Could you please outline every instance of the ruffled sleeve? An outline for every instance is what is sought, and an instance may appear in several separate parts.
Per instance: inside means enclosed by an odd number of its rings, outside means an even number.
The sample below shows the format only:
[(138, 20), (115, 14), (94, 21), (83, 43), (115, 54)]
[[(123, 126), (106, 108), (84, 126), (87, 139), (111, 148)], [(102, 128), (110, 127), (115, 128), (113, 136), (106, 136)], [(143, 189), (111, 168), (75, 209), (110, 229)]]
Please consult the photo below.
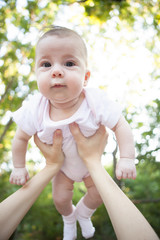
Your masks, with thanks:
[(21, 107), (16, 111), (12, 113), (12, 115), (13, 119), (18, 126), (19, 127), (26, 133), (30, 136), (34, 135), (37, 131), (39, 131), (41, 127), (40, 126), (39, 109), (40, 111), (39, 107), (43, 97), (42, 96), (42, 95), (38, 93), (39, 94), (30, 95), (27, 100), (24, 100)]
[(91, 89), (87, 88), (85, 89), (85, 93), (88, 104), (92, 111), (96, 119), (97, 124), (101, 123), (102, 124), (111, 129), (116, 125), (122, 113), (122, 107), (116, 102), (109, 99), (105, 91), (99, 89), (89, 88)]

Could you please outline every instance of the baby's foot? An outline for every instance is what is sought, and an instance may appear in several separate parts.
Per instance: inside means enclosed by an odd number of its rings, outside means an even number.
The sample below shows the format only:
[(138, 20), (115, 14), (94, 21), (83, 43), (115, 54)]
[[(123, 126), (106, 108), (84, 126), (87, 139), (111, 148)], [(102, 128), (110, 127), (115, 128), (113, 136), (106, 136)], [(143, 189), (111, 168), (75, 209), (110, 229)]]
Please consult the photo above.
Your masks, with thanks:
[(69, 223), (64, 223), (63, 236), (63, 240), (75, 240), (77, 237), (77, 231), (76, 222), (72, 223), (68, 224)]
[(83, 237), (87, 239), (93, 237), (95, 232), (95, 228), (93, 226), (92, 222), (90, 218), (84, 218), (80, 216), (77, 216), (77, 219), (80, 225), (82, 232)]
[(63, 234), (63, 240), (75, 240), (77, 237), (77, 228), (76, 221), (75, 210), (75, 206), (73, 206), (73, 211), (70, 215), (66, 216), (62, 216), (63, 218), (64, 225)]
[(76, 207), (76, 216), (81, 228), (82, 233), (83, 237), (87, 239), (93, 237), (95, 232), (95, 228), (94, 228), (91, 220), (91, 216), (92, 216), (96, 209), (91, 209), (86, 206), (83, 201), (83, 197), (79, 202)]

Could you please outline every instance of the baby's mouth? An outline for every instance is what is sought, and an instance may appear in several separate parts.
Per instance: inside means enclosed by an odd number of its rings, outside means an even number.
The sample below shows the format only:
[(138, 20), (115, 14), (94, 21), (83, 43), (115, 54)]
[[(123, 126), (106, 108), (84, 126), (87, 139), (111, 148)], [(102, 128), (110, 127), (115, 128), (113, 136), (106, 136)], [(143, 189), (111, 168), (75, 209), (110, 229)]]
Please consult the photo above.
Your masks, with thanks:
[(57, 84), (59, 83), (55, 84), (51, 87), (54, 88), (62, 88), (67, 86), (63, 84)]

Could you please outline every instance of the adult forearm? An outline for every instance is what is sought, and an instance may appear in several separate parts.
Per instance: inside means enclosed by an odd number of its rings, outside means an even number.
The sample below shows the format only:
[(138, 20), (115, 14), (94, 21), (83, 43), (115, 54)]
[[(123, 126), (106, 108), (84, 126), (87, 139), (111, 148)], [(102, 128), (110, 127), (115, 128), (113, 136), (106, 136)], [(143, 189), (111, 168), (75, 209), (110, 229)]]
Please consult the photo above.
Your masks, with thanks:
[(140, 240), (144, 239), (148, 240), (152, 239), (153, 240), (158, 240), (157, 236), (149, 224), (140, 212), (135, 206), (121, 190), (113, 180), (110, 176), (100, 164), (96, 164), (92, 161), (94, 165), (88, 167), (91, 176), (102, 198), (111, 220), (117, 237), (120, 240)]
[(58, 171), (59, 171), (59, 167), (57, 165), (53, 166), (47, 166), (42, 170), (38, 173), (20, 189), (11, 195), (1, 203), (0, 204), (0, 240), (7, 240), (11, 235), (22, 219), (31, 207), (44, 188)]

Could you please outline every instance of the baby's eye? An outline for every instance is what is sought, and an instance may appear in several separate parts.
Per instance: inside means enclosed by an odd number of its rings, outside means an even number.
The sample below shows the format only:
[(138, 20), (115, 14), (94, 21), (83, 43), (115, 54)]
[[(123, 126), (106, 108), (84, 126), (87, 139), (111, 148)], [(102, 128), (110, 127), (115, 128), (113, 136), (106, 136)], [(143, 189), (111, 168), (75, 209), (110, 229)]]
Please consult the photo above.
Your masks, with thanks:
[(51, 67), (51, 64), (48, 62), (44, 62), (42, 65), (42, 67), (49, 68), (47, 67)]
[(65, 66), (70, 67), (75, 66), (75, 63), (71, 61), (69, 61), (65, 63)]

